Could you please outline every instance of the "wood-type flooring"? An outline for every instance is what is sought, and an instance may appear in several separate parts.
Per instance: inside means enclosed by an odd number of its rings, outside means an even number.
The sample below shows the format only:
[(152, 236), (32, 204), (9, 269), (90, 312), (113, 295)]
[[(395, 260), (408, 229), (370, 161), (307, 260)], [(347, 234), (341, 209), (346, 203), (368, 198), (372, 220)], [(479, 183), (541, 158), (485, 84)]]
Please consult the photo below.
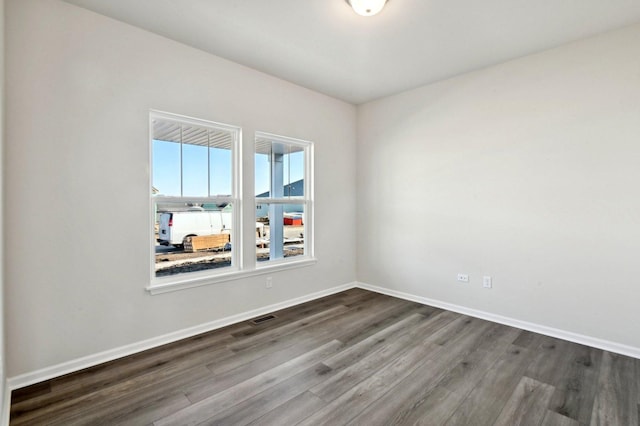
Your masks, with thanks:
[(243, 322), (14, 391), (12, 395), (11, 425), (278, 425), (520, 425), (638, 425), (640, 406), (640, 360), (443, 310), (358, 289), (353, 289), (273, 313), (275, 318), (261, 323)]

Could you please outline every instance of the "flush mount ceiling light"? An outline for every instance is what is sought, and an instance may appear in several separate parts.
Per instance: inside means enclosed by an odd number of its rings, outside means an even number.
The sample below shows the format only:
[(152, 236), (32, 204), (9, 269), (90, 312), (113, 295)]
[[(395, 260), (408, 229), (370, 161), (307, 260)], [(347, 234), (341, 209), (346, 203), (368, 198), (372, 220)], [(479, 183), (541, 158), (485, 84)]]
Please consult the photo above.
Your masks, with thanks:
[(371, 16), (375, 15), (381, 11), (387, 2), (389, 0), (345, 0), (353, 9), (357, 14), (364, 16)]

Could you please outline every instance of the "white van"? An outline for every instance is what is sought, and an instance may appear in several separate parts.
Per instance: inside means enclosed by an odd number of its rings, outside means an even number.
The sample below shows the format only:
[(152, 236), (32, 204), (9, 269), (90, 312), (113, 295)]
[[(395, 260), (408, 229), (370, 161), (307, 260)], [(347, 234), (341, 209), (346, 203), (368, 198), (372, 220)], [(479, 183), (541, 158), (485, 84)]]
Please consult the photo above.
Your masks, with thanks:
[(228, 211), (207, 211), (195, 208), (193, 210), (161, 213), (159, 221), (158, 243), (162, 245), (172, 245), (178, 248), (182, 248), (187, 237), (194, 236), (200, 236), (227, 233), (231, 233), (232, 216), (232, 212)]

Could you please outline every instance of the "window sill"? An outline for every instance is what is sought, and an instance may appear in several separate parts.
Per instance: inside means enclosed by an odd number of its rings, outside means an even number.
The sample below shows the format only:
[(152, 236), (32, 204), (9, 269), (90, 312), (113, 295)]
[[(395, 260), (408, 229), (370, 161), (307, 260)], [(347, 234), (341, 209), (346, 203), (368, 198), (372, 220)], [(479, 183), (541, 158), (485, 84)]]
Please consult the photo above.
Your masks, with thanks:
[(174, 279), (159, 280), (147, 287), (146, 290), (152, 295), (160, 294), (192, 288), (241, 279), (261, 275), (292, 269), (310, 266), (317, 263), (317, 259), (313, 258), (305, 258), (300, 260), (288, 261), (279, 261), (264, 262), (264, 266), (258, 263), (255, 269), (242, 271), (232, 271), (221, 274)]

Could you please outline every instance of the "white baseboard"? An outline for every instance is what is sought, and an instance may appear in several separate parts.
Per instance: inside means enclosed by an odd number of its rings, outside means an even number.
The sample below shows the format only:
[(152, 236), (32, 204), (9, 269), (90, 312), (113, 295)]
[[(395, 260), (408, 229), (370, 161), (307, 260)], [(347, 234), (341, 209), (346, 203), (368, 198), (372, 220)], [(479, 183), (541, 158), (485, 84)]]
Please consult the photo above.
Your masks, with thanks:
[(580, 344), (635, 358), (640, 360), (640, 348), (630, 346), (589, 336), (575, 333), (546, 326), (469, 308), (437, 300), (410, 294), (364, 283), (358, 282), (356, 286), (363, 289), (435, 307), (482, 319), (545, 335)]
[(63, 375), (146, 350), (217, 329), (253, 318), (343, 291), (356, 287), (356, 282), (342, 285), (278, 303), (238, 314), (203, 324), (113, 349), (80, 358), (35, 371), (8, 378), (5, 393), (10, 395), (10, 391)]

